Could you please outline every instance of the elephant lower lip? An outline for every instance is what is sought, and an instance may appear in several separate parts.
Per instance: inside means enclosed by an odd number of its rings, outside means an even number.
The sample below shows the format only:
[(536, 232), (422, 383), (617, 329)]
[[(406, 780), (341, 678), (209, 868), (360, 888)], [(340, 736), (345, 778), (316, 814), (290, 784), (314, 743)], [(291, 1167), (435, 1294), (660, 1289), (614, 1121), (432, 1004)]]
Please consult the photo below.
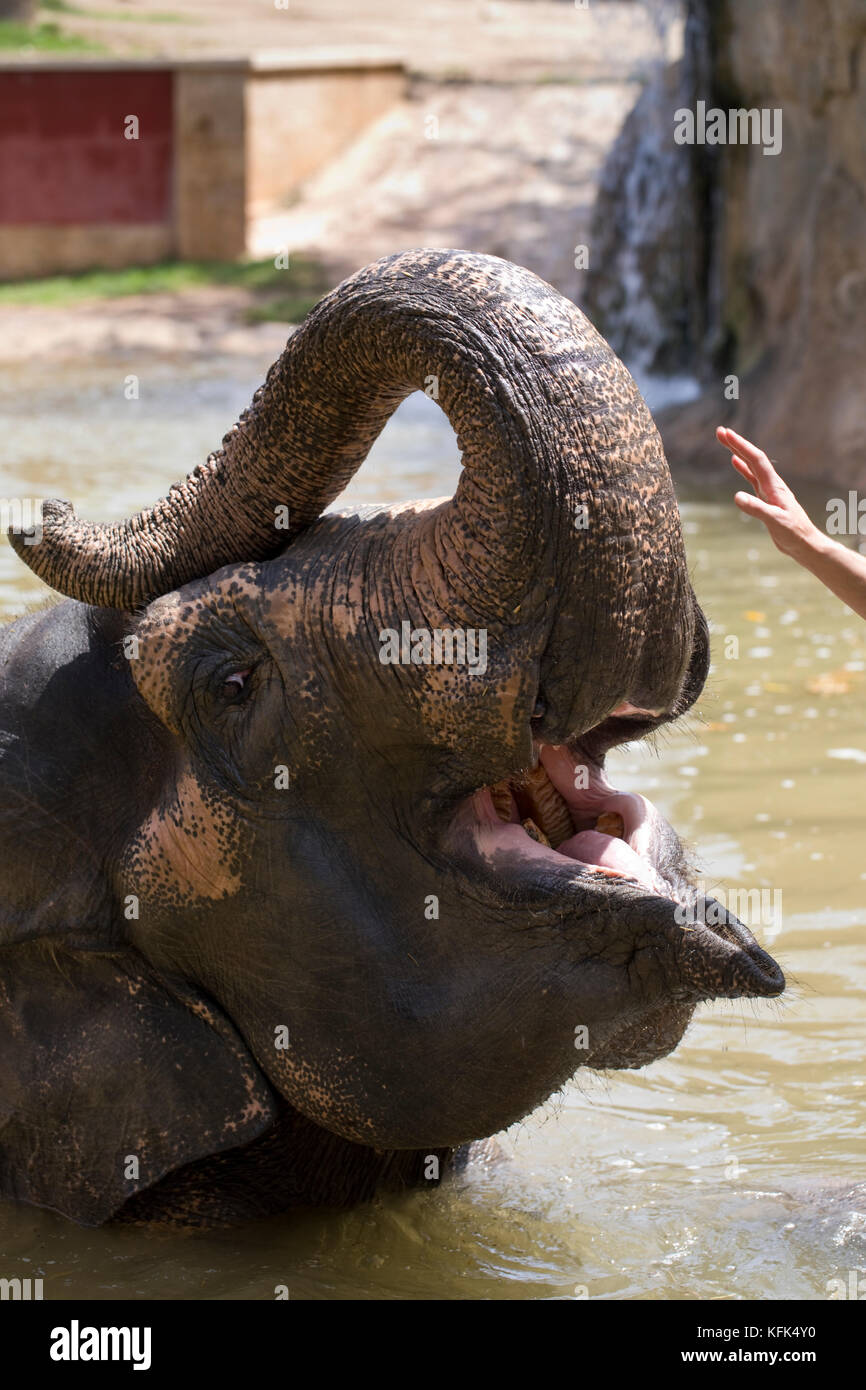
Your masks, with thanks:
[[(652, 859), (651, 820), (656, 814), (650, 803), (640, 795), (616, 791), (595, 764), (577, 763), (566, 748), (537, 744), (538, 765), (534, 770), (477, 792), (472, 799), (476, 846), (488, 862), (505, 852), (509, 857), (564, 867), (567, 862), (587, 872), (627, 879), (638, 883), (653, 894), (667, 897), (669, 892)], [(606, 833), (607, 828), (621, 830), (621, 834)]]

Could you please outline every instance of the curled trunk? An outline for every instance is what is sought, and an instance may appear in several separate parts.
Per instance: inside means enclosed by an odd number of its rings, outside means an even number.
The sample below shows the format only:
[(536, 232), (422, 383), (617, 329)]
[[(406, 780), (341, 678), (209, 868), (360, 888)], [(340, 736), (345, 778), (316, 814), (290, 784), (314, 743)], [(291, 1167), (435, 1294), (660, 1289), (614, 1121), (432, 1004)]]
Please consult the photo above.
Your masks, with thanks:
[(650, 579), (639, 557), (641, 511), (655, 501), (655, 534), (667, 536), (677, 520), (659, 436), (629, 375), (578, 309), (529, 272), (495, 258), (459, 251), (414, 251), (383, 259), (351, 277), (321, 302), (291, 339), (250, 406), (216, 452), (151, 508), (119, 524), (94, 524), (79, 520), (68, 503), (46, 502), (41, 540), (27, 545), (23, 534), (10, 535), (19, 556), (54, 589), (95, 605), (130, 609), (234, 561), (268, 559), (331, 504), (351, 479), (399, 401), (416, 389), (436, 397), (457, 433), (465, 468), (453, 503), (439, 518), (438, 552), (453, 593), (455, 615), (468, 608), (501, 618), (516, 611), (530, 577), (548, 594), (565, 564), (576, 581), (588, 529), (594, 554), (605, 548), (605, 585), (627, 605)]

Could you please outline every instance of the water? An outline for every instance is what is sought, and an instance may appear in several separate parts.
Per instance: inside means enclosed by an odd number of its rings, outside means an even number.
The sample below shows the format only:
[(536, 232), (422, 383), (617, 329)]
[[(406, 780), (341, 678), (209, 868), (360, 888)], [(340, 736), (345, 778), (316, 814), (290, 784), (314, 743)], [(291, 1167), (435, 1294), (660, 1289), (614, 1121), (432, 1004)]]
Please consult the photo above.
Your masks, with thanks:
[[(472, 1164), (466, 1174), (436, 1192), (379, 1201), (349, 1213), (304, 1213), (232, 1231), (179, 1236), (124, 1230), (83, 1231), (35, 1209), (0, 1208), (0, 1276), (43, 1277), (46, 1298), (272, 1298), (278, 1284), (300, 1299), (826, 1298), (828, 1281), (866, 1267), (863, 1028), (866, 981), (866, 866), (862, 852), (864, 825), (866, 627), (771, 546), (762, 529), (735, 512), (718, 445), (707, 443), (721, 481), (695, 495), (682, 491), (686, 539), (697, 592), (713, 623), (715, 663), (698, 713), (653, 748), (634, 746), (612, 759), (616, 779), (653, 797), (695, 850), (707, 888), (748, 889), (770, 909), (754, 926), (786, 969), (791, 988), (779, 1003), (724, 1002), (702, 1008), (678, 1051), (642, 1072), (581, 1077), (543, 1109), (501, 1138), (502, 1161)], [(27, 372), (8, 377), (0, 393), (0, 419), (7, 448), (2, 494), (71, 496), (90, 518), (119, 516), (148, 503), (212, 448), (249, 398), (264, 368), (209, 363), (206, 371), (156, 364), (141, 375), (141, 400), (124, 400), (122, 368), (65, 373), (50, 381)], [(432, 403), (413, 396), (389, 427), (349, 494), (356, 502), (450, 493), (459, 472), (453, 435)], [(9, 616), (44, 593), (6, 546), (0, 547), (0, 612)]]

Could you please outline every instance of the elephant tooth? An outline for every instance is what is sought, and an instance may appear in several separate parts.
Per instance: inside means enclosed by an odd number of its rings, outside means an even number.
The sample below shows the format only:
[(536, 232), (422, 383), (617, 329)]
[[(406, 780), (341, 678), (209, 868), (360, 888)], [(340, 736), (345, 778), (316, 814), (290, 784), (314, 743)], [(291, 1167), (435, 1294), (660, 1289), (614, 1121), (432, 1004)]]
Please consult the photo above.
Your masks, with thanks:
[(576, 828), (567, 804), (551, 782), (543, 766), (540, 765), (523, 775), (514, 787), (521, 816), (530, 816), (543, 833), (551, 846), (555, 847), (572, 836)]
[(490, 793), (494, 808), (499, 818), (507, 822), (511, 821), (512, 815), (513, 799), (511, 789), (507, 780), (490, 787)]
[(612, 837), (625, 839), (625, 830), (623, 817), (619, 813), (613, 812), (605, 812), (600, 815), (596, 823), (596, 830)]
[(537, 842), (551, 849), (550, 841), (544, 833), (543, 833), (531, 818), (525, 818), (522, 823), (524, 829), (529, 836)]

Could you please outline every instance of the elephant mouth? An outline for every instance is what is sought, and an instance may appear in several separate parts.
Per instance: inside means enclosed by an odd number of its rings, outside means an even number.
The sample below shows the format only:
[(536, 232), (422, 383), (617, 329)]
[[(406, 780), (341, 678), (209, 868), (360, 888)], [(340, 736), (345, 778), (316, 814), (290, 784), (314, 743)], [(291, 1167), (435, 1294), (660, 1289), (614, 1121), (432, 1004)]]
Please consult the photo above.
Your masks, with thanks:
[(478, 853), (494, 870), (502, 865), (504, 855), (513, 869), (515, 860), (524, 861), (527, 869), (572, 867), (582, 874), (624, 879), (659, 897), (681, 896), (667, 866), (669, 841), (677, 838), (651, 802), (640, 794), (620, 792), (610, 784), (599, 764), (581, 755), (575, 756), (568, 747), (535, 743), (536, 766), (474, 793), (470, 806), (471, 829)]

